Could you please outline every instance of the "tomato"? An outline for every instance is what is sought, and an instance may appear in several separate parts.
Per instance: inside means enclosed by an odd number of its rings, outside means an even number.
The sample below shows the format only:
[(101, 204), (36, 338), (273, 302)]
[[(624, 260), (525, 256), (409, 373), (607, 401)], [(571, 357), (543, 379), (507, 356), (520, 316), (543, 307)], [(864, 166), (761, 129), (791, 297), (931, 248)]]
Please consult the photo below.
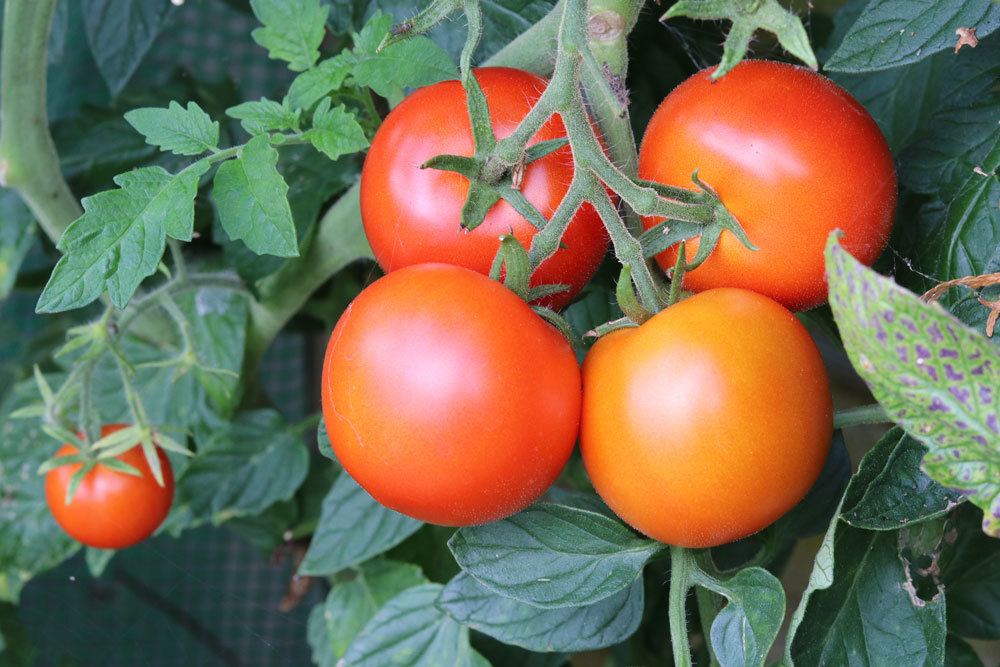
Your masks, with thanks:
[(331, 335), (322, 372), (322, 408), (331, 444), (343, 468), (380, 503), (417, 519), (443, 525), (459, 526), (483, 523), (514, 514), (535, 500), (549, 487), (568, 460), (578, 433), (581, 397), (580, 373), (573, 351), (561, 335), (504, 286), (470, 270), (452, 265), (430, 264), (410, 267), (388, 274), (364, 290), (342, 316)]
[(810, 489), (825, 462), (832, 434), (832, 403), (823, 360), (806, 330), (789, 311), (767, 297), (743, 289), (722, 288), (699, 293), (657, 314), (640, 327), (615, 331), (597, 340), (583, 363), (584, 399), (581, 432), (581, 450), (588, 473), (598, 493), (623, 520), (650, 537), (669, 544), (687, 547), (710, 547), (742, 538), (762, 529), (793, 507)]
[[(416, 90), (390, 113), (376, 133), (364, 165), (361, 183), (361, 212), (366, 235), (380, 265), (386, 272), (425, 262), (449, 262), (487, 275), (503, 234), (512, 233), (527, 248), (537, 229), (502, 199), (490, 209), (483, 223), (472, 231), (461, 229), (461, 212), (468, 190), (468, 180), (458, 173), (419, 167), (430, 158), (442, 154), (471, 156), (475, 152), (463, 89), (458, 81), (446, 81)], [(575, 214), (562, 240), (563, 247), (537, 268), (531, 284), (567, 284), (572, 289), (539, 301), (556, 309), (565, 306), (593, 275), (607, 250), (608, 239), (601, 220), (588, 203)], [(546, 80), (528, 72), (506, 68), (480, 68), (474, 72), (487, 98), (493, 129), (498, 139), (510, 135), (545, 89)], [(570, 148), (566, 146), (527, 166), (520, 190), (547, 220), (565, 195), (574, 172)], [(555, 116), (532, 138), (532, 143), (566, 136), (562, 121)]]
[[(167, 516), (173, 499), (174, 482), (171, 464), (162, 451), (157, 449), (165, 484), (162, 488), (155, 480), (140, 446), (136, 445), (115, 458), (139, 470), (141, 477), (112, 470), (99, 464), (86, 475), (80, 483), (70, 503), (66, 504), (67, 489), (74, 473), (82, 467), (79, 463), (61, 466), (46, 473), (45, 486), (47, 503), (55, 520), (71, 537), (88, 546), (104, 549), (122, 549), (140, 542), (153, 534)], [(55, 456), (68, 456), (78, 453), (77, 447), (65, 443)], [(102, 437), (127, 427), (121, 423), (102, 426)]]
[[(862, 262), (871, 265), (885, 247), (892, 225), (896, 200), (896, 176), (890, 149), (873, 119), (857, 101), (830, 80), (807, 69), (770, 61), (744, 61), (714, 84), (707, 69), (696, 74), (671, 92), (657, 109), (642, 140), (639, 159), (639, 177), (670, 185), (693, 188), (691, 174), (697, 169), (700, 178), (716, 190), (724, 204), (735, 215), (758, 250), (748, 250), (732, 234), (724, 233), (715, 251), (705, 263), (684, 277), (684, 287), (696, 291), (729, 286), (755, 290), (793, 309), (811, 308), (827, 300), (823, 251), (830, 232), (839, 228), (845, 233), (841, 243)], [(656, 258), (664, 269), (674, 266), (677, 251), (671, 248)], [(648, 229), (663, 218), (648, 218), (643, 222)], [(692, 257), (698, 243), (689, 243), (687, 257)]]

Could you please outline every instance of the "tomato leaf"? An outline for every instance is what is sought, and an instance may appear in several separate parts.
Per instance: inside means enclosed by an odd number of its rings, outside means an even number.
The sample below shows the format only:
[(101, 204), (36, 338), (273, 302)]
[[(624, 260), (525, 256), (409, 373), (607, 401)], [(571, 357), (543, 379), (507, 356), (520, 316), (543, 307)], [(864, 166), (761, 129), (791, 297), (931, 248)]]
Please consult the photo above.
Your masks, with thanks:
[[(11, 412), (38, 399), (38, 392), (33, 379), (17, 384), (0, 406), (0, 422), (4, 425), (0, 432), (0, 542), (0, 601), (17, 602), (23, 585), (37, 574), (52, 568), (76, 552), (80, 545), (63, 531), (53, 519), (47, 505), (45, 493), (45, 478), (35, 472), (43, 462), (55, 452), (56, 444), (43, 433), (37, 420), (13, 420), (9, 418)], [(60, 379), (49, 376), (48, 380), (55, 384)]]
[(965, 499), (961, 493), (944, 487), (931, 479), (920, 469), (920, 462), (927, 450), (922, 444), (896, 427), (885, 435), (863, 458), (857, 474), (852, 478), (847, 490), (842, 515), (844, 520), (856, 527), (874, 530), (897, 530), (907, 524), (928, 520), (945, 514)]
[(1000, 26), (1000, 6), (990, 0), (967, 0), (958, 4), (947, 0), (914, 0), (906, 3), (893, 0), (871, 0), (848, 32), (840, 46), (825, 64), (827, 69), (837, 71), (860, 72), (885, 69), (915, 62), (948, 48), (953, 48), (956, 43), (956, 28), (977, 28), (977, 36), (981, 39)]
[(344, 105), (339, 105), (331, 109), (331, 103), (329, 98), (325, 98), (318, 105), (313, 116), (313, 126), (306, 134), (312, 145), (333, 161), (344, 155), (354, 153), (362, 150), (368, 146), (368, 141), (362, 128), (357, 121), (353, 113), (347, 111)]
[(942, 664), (946, 634), (944, 595), (936, 595), (929, 601), (916, 596), (908, 570), (900, 556), (896, 533), (865, 531), (842, 523), (835, 517), (817, 555), (808, 586), (793, 617), (786, 646), (785, 663), (790, 664), (843, 664), (862, 656), (867, 664)]
[(340, 88), (351, 71), (353, 63), (350, 53), (342, 53), (322, 61), (316, 66), (301, 73), (293, 81), (288, 92), (288, 101), (292, 108), (308, 110), (322, 98), (331, 92)]
[(111, 560), (117, 552), (115, 549), (100, 549), (89, 547), (85, 548), (85, 559), (88, 570), (93, 578), (100, 578)]
[(726, 581), (701, 578), (698, 583), (725, 597), (729, 602), (713, 620), (710, 632), (710, 638), (714, 655), (722, 665), (747, 665), (764, 664), (769, 651), (776, 638), (784, 617), (785, 607), (785, 594), (780, 582), (768, 571), (758, 567), (745, 568)]
[(217, 524), (232, 517), (259, 514), (276, 502), (290, 499), (304, 480), (308, 470), (309, 456), (302, 439), (289, 431), (280, 415), (271, 409), (240, 413), (233, 422), (221, 426), (200, 439), (198, 452), (177, 482), (177, 504), (187, 505), (196, 519), (206, 518)]
[(371, 88), (377, 94), (390, 99), (400, 97), (404, 88), (424, 86), (441, 81), (458, 78), (458, 71), (450, 56), (426, 36), (417, 36), (390, 45), (380, 51), (376, 49), (392, 27), (392, 17), (386, 14), (377, 13), (368, 22), (359, 34), (355, 36), (355, 48), (352, 52), (352, 76), (358, 85)]
[(315, 606), (310, 614), (308, 622), (308, 638), (314, 663), (322, 667), (335, 667), (346, 651), (353, 639), (389, 600), (410, 588), (429, 583), (416, 565), (384, 560), (375, 560), (361, 566), (353, 580), (338, 583), (331, 589), (324, 602)]
[(193, 228), (194, 204), (200, 176), (209, 168), (207, 163), (199, 161), (174, 176), (159, 167), (146, 167), (119, 175), (114, 179), (119, 189), (102, 192), (83, 199), (84, 214), (69, 226), (57, 246), (64, 254), (55, 267), (37, 305), (37, 312), (58, 312), (88, 305), (106, 289), (117, 308), (124, 308), (142, 280), (154, 272), (162, 256), (167, 235), (180, 240), (190, 240)]
[(476, 658), (469, 642), (468, 629), (452, 620), (434, 606), (442, 590), (442, 585), (429, 583), (410, 588), (388, 601), (365, 626), (349, 647), (342, 660), (343, 667), (383, 667), (387, 665), (404, 665), (415, 667), (429, 667), (441, 665), (464, 667), (481, 664), (481, 658)]
[(241, 121), (242, 126), (246, 132), (252, 135), (262, 134), (268, 131), (292, 130), (298, 127), (300, 114), (299, 110), (291, 108), (287, 100), (281, 103), (263, 97), (256, 101), (247, 101), (226, 110), (226, 115)]
[(125, 120), (144, 136), (147, 143), (180, 155), (196, 155), (217, 149), (219, 138), (220, 126), (218, 122), (213, 120), (193, 101), (188, 102), (186, 109), (176, 102), (171, 100), (167, 108), (140, 108), (125, 113)]
[(173, 8), (172, 4), (158, 0), (80, 0), (87, 40), (99, 70), (113, 96), (117, 95), (125, 86), (136, 70), (162, 29), (168, 16)]
[(314, 65), (319, 57), (319, 47), (323, 39), (325, 22), (330, 8), (323, 5), (317, 0), (251, 0), (252, 10), (264, 27), (255, 29), (252, 33), (253, 40), (268, 50), (270, 58), (288, 61), (288, 68), (295, 71), (306, 70)]
[(0, 302), (8, 298), (13, 287), (22, 263), (34, 245), (37, 237), (37, 229), (33, 217), (28, 209), (13, 190), (3, 189), (0, 193)]
[(576, 607), (593, 603), (626, 589), (634, 582), (649, 559), (661, 550), (661, 544), (639, 537), (619, 521), (597, 513), (570, 507), (541, 503), (503, 520), (488, 524), (460, 529), (449, 542), (449, 547), (461, 567), (489, 590), (540, 608)]
[(633, 634), (641, 621), (644, 595), (642, 579), (637, 579), (624, 589), (589, 605), (542, 609), (496, 593), (484, 587), (464, 571), (451, 580), (442, 593), (438, 605), (455, 620), (503, 642), (535, 651), (550, 652), (556, 651), (573, 652), (602, 648), (622, 642)]
[(1000, 608), (996, 604), (1000, 590), (1000, 541), (986, 536), (978, 529), (982, 513), (975, 507), (965, 505), (954, 513), (946, 529), (951, 539), (947, 540), (940, 559), (941, 579), (946, 591), (948, 630), (964, 637), (988, 640), (1000, 639)]
[(926, 473), (941, 484), (964, 491), (976, 505), (985, 509), (984, 531), (1000, 536), (1000, 387), (1000, 355), (984, 336), (972, 331), (937, 306), (922, 303), (915, 296), (857, 262), (832, 237), (827, 247), (827, 270), (830, 286), (830, 303), (852, 363), (889, 415), (930, 449), (923, 464)]
[(328, 575), (365, 561), (395, 546), (418, 530), (422, 523), (385, 507), (378, 503), (346, 473), (342, 473), (324, 499), (319, 523), (308, 550), (299, 568), (299, 575)]
[(278, 153), (270, 144), (267, 136), (259, 135), (248, 141), (239, 158), (223, 163), (216, 173), (212, 195), (217, 207), (221, 224), (230, 238), (243, 241), (254, 253), (290, 257), (298, 256), (299, 252), (296, 231), (287, 197), (288, 185), (276, 168)]

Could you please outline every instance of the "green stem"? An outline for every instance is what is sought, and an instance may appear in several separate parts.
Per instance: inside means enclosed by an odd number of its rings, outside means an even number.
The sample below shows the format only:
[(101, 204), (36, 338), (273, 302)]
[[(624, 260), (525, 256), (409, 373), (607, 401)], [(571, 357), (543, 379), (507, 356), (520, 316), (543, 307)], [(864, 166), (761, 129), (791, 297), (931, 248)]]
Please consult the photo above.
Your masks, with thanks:
[(685, 242), (681, 242), (678, 248), (678, 256), (671, 276), (669, 293), (666, 306), (670, 306), (674, 304), (678, 301), (682, 286), (684, 274), (686, 270), (686, 246)]
[(688, 550), (682, 547), (670, 546), (671, 560), (670, 583), (668, 603), (668, 612), (671, 642), (675, 667), (691, 667), (692, 663), (688, 638), (686, 614), (686, 598), (692, 584), (691, 576), (692, 569), (696, 567)]
[(892, 423), (893, 419), (889, 416), (881, 405), (876, 403), (874, 404), (849, 408), (837, 411), (834, 416), (834, 429), (841, 429), (860, 425), (886, 423)]
[(70, 223), (83, 213), (61, 172), (59, 160), (48, 127), (46, 96), (47, 41), (56, 0), (10, 0), (5, 3), (2, 50), (0, 60), (0, 184), (17, 190), (49, 238), (56, 242)]

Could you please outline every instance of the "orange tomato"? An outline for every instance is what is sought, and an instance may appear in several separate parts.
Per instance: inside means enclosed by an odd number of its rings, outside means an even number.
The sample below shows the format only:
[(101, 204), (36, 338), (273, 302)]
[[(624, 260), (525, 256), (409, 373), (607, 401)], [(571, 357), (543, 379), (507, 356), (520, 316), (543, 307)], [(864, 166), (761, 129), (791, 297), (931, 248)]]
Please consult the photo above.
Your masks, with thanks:
[[(46, 500), (54, 519), (71, 537), (91, 547), (105, 549), (122, 549), (142, 541), (154, 533), (169, 513), (174, 491), (174, 481), (170, 462), (161, 450), (157, 449), (165, 484), (162, 488), (155, 480), (140, 446), (136, 445), (115, 458), (139, 470), (141, 477), (115, 471), (99, 464), (83, 477), (70, 503), (66, 504), (67, 488), (74, 473), (82, 467), (80, 463), (61, 466), (47, 472), (45, 482)], [(77, 447), (65, 443), (55, 456), (68, 456), (78, 453)], [(102, 437), (127, 427), (123, 424), (103, 425), (101, 432)]]
[(342, 467), (379, 502), (409, 516), (437, 524), (457, 526), (483, 523), (508, 516), (536, 500), (550, 485), (567, 462), (578, 433), (581, 396), (580, 372), (568, 341), (504, 286), (466, 268), (428, 263), (392, 272), (365, 289), (343, 314), (330, 337), (322, 373), (322, 408), (330, 440)]
[[(757, 251), (747, 249), (732, 235), (724, 232), (714, 253), (697, 269), (684, 275), (684, 287), (697, 292), (716, 287), (740, 287), (764, 294), (795, 310), (813, 307), (827, 300), (823, 251), (830, 232), (839, 228), (845, 233), (841, 243), (859, 260), (870, 266), (885, 248), (892, 226), (896, 200), (896, 177), (892, 155), (882, 134), (868, 112), (842, 88), (812, 70), (781, 63), (758, 60), (745, 61), (714, 83), (708, 70), (697, 73), (672, 91), (657, 109), (645, 132), (639, 155), (639, 176), (673, 186), (693, 188), (692, 173), (697, 169), (700, 178), (716, 190), (722, 201), (740, 222)], [(669, 249), (656, 258), (665, 270), (675, 265), (677, 249)], [(663, 218), (646, 218), (644, 225), (651, 228)], [(689, 260), (697, 249), (696, 239), (687, 248)]]
[(817, 478), (827, 456), (832, 433), (832, 404), (823, 360), (806, 330), (789, 311), (770, 299), (750, 291), (727, 288), (700, 293), (665, 310), (637, 328), (619, 330), (599, 339), (585, 359), (581, 449), (586, 467), (597, 492), (622, 519), (646, 535), (669, 544), (687, 547), (710, 547), (745, 537), (769, 525), (802, 499)]

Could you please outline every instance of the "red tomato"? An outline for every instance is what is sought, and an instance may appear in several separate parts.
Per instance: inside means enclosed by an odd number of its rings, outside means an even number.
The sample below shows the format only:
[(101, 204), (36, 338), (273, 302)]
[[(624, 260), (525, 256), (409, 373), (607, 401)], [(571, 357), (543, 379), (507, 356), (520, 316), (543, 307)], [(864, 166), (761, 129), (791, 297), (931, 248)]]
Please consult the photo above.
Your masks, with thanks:
[(392, 272), (365, 289), (344, 313), (331, 335), (322, 372), (322, 408), (330, 440), (343, 468), (380, 503), (412, 517), (437, 524), (456, 526), (484, 523), (514, 514), (538, 498), (552, 483), (566, 463), (578, 434), (581, 394), (579, 367), (567, 341), (504, 286), (464, 267), (428, 263)]
[[(361, 183), (361, 212), (366, 234), (378, 262), (388, 272), (418, 263), (441, 262), (459, 265), (487, 275), (499, 245), (499, 237), (510, 232), (527, 248), (537, 229), (502, 199), (489, 211), (483, 223), (471, 232), (461, 229), (461, 212), (468, 190), (468, 179), (454, 172), (419, 167), (430, 158), (442, 154), (472, 156), (474, 150), (464, 90), (458, 81), (447, 81), (418, 89), (390, 113), (375, 135), (364, 165)], [(562, 248), (536, 270), (531, 285), (560, 283), (570, 285), (571, 290), (540, 300), (542, 304), (562, 309), (593, 275), (606, 252), (608, 240), (602, 222), (589, 203), (578, 211), (564, 234)], [(480, 68), (474, 72), (487, 97), (494, 132), (499, 139), (510, 135), (546, 88), (546, 80), (525, 71), (506, 68)], [(567, 146), (527, 166), (521, 189), (526, 198), (548, 219), (565, 195), (573, 175), (572, 154)], [(533, 143), (567, 136), (561, 120), (555, 116), (532, 138)]]
[[(693, 171), (716, 191), (759, 250), (749, 251), (732, 234), (724, 233), (715, 252), (702, 266), (684, 276), (684, 287), (696, 291), (727, 286), (750, 289), (771, 297), (792, 309), (808, 309), (827, 300), (823, 250), (831, 230), (844, 230), (843, 244), (856, 258), (870, 266), (884, 249), (892, 226), (896, 200), (896, 175), (889, 147), (871, 116), (849, 94), (828, 79), (805, 68), (760, 60), (743, 62), (714, 84), (707, 69), (694, 75), (669, 94), (651, 119), (640, 148), (639, 173), (642, 178), (691, 189)], [(677, 251), (670, 249), (656, 258), (664, 269), (674, 266)], [(663, 218), (648, 218), (644, 222), (648, 229)], [(689, 259), (697, 247), (696, 241), (688, 245)]]
[(588, 473), (598, 493), (621, 518), (646, 535), (672, 545), (700, 548), (731, 542), (763, 529), (793, 507), (809, 490), (824, 465), (832, 434), (832, 404), (823, 360), (806, 330), (789, 311), (770, 299), (750, 291), (724, 287), (699, 294), (670, 307), (637, 328), (618, 330), (598, 340), (583, 363), (584, 397), (580, 447)]
[[(140, 542), (153, 534), (167, 516), (173, 499), (174, 482), (171, 464), (162, 451), (158, 450), (165, 486), (161, 487), (154, 478), (140, 446), (136, 446), (115, 458), (141, 471), (139, 477), (115, 471), (99, 464), (82, 479), (70, 503), (66, 504), (67, 488), (74, 473), (82, 467), (80, 463), (61, 466), (48, 472), (45, 479), (46, 499), (55, 520), (71, 537), (88, 546), (104, 549), (122, 549)], [(66, 443), (55, 455), (66, 456), (77, 454), (78, 448)], [(102, 426), (102, 437), (126, 427), (123, 423)]]

